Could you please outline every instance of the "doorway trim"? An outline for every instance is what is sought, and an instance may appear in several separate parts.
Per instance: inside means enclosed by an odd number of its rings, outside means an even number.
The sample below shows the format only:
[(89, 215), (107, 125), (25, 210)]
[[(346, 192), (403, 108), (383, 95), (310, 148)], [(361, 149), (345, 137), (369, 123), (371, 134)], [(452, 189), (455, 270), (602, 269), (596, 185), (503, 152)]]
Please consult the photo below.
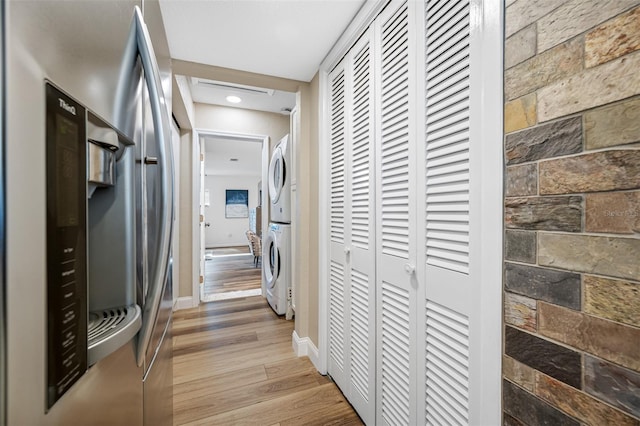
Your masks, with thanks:
[[(262, 190), (261, 205), (266, 207), (268, 200), (268, 171), (270, 151), (270, 137), (266, 135), (261, 135), (210, 129), (194, 129), (193, 135), (193, 165), (192, 186), (193, 190), (192, 205), (193, 216), (192, 225), (192, 259), (193, 265), (192, 302), (193, 307), (199, 306), (201, 300), (200, 293), (200, 269), (204, 275), (204, 256), (205, 248), (201, 244), (201, 238), (204, 222), (200, 222), (201, 206), (204, 202), (203, 170), (201, 163), (203, 148), (202, 137), (210, 136), (228, 139), (235, 139), (254, 142), (262, 144), (261, 164)], [(267, 229), (269, 219), (268, 214), (262, 214), (262, 229)], [(264, 273), (261, 273), (261, 290), (263, 297), (266, 293)]]

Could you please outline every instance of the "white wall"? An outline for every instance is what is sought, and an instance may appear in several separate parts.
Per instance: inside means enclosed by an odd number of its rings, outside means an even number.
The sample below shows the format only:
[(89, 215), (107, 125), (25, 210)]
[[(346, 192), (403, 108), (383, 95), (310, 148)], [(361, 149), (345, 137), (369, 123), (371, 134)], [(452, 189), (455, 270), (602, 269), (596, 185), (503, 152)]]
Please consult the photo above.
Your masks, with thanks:
[(298, 135), (297, 148), (296, 186), (297, 204), (294, 208), (296, 225), (297, 253), (297, 267), (295, 281), (297, 285), (297, 309), (295, 319), (295, 331), (299, 337), (308, 337), (316, 348), (319, 346), (319, 325), (318, 320), (319, 302), (319, 273), (318, 264), (319, 260), (318, 197), (319, 183), (318, 179), (319, 171), (319, 134), (318, 113), (320, 82), (319, 76), (317, 72), (309, 85), (302, 87), (299, 93), (298, 103), (300, 119), (300, 130)]
[(249, 228), (249, 218), (225, 218), (225, 191), (228, 189), (245, 189), (249, 191), (249, 209), (255, 208), (258, 204), (258, 183), (261, 179), (261, 175), (249, 176), (218, 176), (214, 175), (205, 177), (205, 189), (209, 189), (210, 201), (210, 205), (205, 207), (205, 222), (211, 225), (206, 228), (205, 243), (207, 248), (224, 247), (246, 245), (248, 242), (245, 233)]
[(235, 133), (269, 136), (272, 147), (285, 135), (289, 132), (289, 116), (274, 113), (213, 105), (195, 103), (195, 122), (198, 129), (214, 130)]

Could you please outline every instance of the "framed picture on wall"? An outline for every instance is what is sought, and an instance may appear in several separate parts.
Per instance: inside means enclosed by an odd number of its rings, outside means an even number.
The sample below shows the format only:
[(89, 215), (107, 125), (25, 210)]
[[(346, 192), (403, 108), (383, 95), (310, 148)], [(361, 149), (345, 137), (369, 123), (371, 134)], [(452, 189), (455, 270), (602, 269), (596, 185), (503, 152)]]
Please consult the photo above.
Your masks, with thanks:
[(225, 218), (248, 218), (249, 209), (248, 208), (248, 190), (241, 190), (230, 189), (226, 190), (225, 207)]

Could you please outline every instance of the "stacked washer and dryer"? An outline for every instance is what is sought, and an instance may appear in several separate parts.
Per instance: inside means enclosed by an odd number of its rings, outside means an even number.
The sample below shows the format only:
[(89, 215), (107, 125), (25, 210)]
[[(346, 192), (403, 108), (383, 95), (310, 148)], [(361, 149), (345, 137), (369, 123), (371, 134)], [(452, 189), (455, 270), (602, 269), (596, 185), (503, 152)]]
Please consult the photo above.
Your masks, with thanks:
[(274, 311), (279, 315), (286, 315), (287, 319), (291, 318), (293, 313), (291, 299), (291, 276), (292, 272), (291, 257), (292, 238), (291, 233), (291, 174), (292, 168), (291, 143), (289, 135), (285, 135), (279, 142), (274, 149), (269, 166), (268, 181), (270, 204), (270, 224), (263, 248), (263, 262), (266, 280), (266, 293), (268, 302)]

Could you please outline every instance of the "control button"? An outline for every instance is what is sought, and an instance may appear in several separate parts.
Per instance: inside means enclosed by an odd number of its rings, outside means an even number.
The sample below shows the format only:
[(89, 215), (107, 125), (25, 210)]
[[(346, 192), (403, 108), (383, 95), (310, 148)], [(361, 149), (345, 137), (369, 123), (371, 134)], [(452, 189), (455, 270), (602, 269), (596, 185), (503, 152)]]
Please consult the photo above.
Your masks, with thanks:
[(75, 346), (76, 342), (76, 335), (75, 330), (71, 329), (69, 329), (63, 333), (62, 339), (63, 339), (61, 343), (62, 349), (64, 351)]
[(76, 310), (76, 306), (75, 304), (71, 304), (70, 306), (64, 308), (62, 314), (62, 324), (64, 328), (70, 327), (76, 323), (77, 317)]
[(73, 281), (64, 285), (60, 294), (62, 299), (62, 306), (67, 306), (75, 303), (76, 295), (76, 290), (75, 281)]

